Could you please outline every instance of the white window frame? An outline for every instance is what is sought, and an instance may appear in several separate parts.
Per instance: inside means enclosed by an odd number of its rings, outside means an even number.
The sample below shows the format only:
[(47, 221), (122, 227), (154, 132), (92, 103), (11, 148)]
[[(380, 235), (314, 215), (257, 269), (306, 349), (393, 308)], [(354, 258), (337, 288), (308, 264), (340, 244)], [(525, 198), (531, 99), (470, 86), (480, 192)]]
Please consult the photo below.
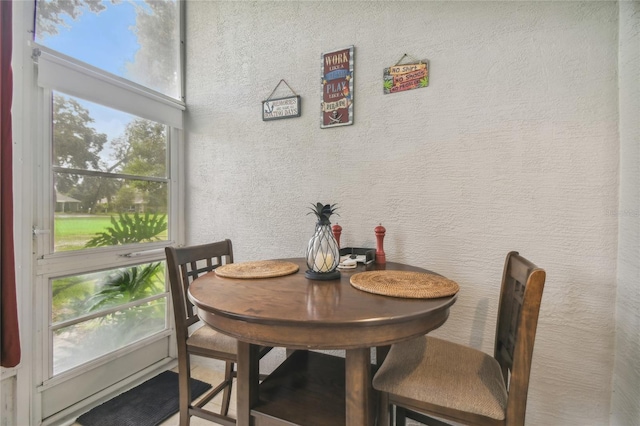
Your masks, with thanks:
[[(126, 91), (127, 81), (112, 80), (109, 75), (99, 70), (88, 70), (85, 65), (66, 57), (57, 62), (56, 53), (49, 51), (43, 56), (43, 46), (34, 46), (32, 58), (37, 61), (38, 99), (38, 116), (41, 122), (37, 129), (36, 170), (40, 171), (36, 176), (36, 198), (44, 202), (36, 203), (36, 305), (41, 308), (37, 310), (36, 322), (41, 325), (40, 338), (36, 343), (38, 352), (45, 354), (37, 371), (40, 379), (40, 390), (44, 390), (62, 381), (78, 376), (99, 365), (108, 363), (127, 352), (171, 334), (169, 286), (163, 294), (167, 301), (167, 323), (164, 331), (133, 345), (128, 349), (117, 351), (69, 371), (53, 376), (51, 357), (52, 343), (49, 323), (51, 316), (50, 281), (56, 278), (133, 265), (145, 262), (161, 261), (165, 259), (163, 247), (179, 243), (182, 227), (181, 210), (172, 195), (182, 193), (177, 186), (180, 181), (181, 138), (182, 130), (174, 125), (182, 126), (183, 103), (152, 93), (141, 92), (140, 87), (132, 82), (132, 91)], [(169, 165), (167, 179), (169, 195), (168, 218), (169, 232), (167, 241), (84, 249), (81, 254), (76, 251), (66, 252), (53, 252), (53, 217), (54, 201), (51, 196), (53, 184), (53, 169), (51, 147), (51, 110), (53, 91), (57, 91), (168, 125), (167, 140), (167, 157)], [(84, 78), (83, 83), (74, 90), (69, 90), (70, 73), (73, 77)], [(96, 93), (92, 92), (92, 87), (98, 87)], [(52, 72), (54, 76), (42, 74)], [(83, 262), (77, 262), (80, 255)], [(123, 109), (123, 97), (126, 101)], [(55, 64), (64, 66), (50, 66)]]
[[(181, 245), (184, 240), (184, 215), (181, 207), (184, 203), (184, 166), (182, 118), (185, 107), (184, 103), (111, 75), (31, 42), (34, 2), (16, 2), (14, 6), (14, 50), (13, 57), (14, 85), (13, 113), (14, 145), (14, 223), (19, 315), (22, 351), (21, 364), (12, 369), (2, 369), (2, 379), (16, 376), (15, 398), (17, 402), (15, 417), (17, 424), (54, 424), (66, 419), (81, 407), (71, 407), (43, 421), (39, 391), (69, 378), (61, 375), (54, 380), (44, 381), (46, 367), (36, 361), (47, 330), (41, 329), (50, 316), (51, 301), (42, 289), (48, 289), (48, 280), (63, 273), (81, 273), (111, 266), (123, 266), (164, 259), (163, 247), (170, 244)], [(170, 165), (168, 186), (170, 203), (168, 207), (169, 229), (168, 241), (142, 245), (114, 247), (83, 251), (82, 262), (72, 262), (73, 256), (64, 252), (52, 254), (51, 234), (52, 224), (46, 223), (52, 216), (53, 201), (51, 197), (51, 122), (50, 99), (52, 89), (169, 125), (167, 153)], [(75, 73), (79, 81), (90, 81), (97, 84), (84, 94), (64, 86), (57, 71), (62, 70)], [(101, 401), (120, 387), (151, 372), (147, 369), (84, 401), (84, 405)], [(169, 326), (163, 336), (146, 339), (136, 345), (143, 346), (165, 338), (172, 332), (172, 316), (167, 314)], [(184, 2), (180, 0), (181, 37), (180, 54), (184, 59)], [(97, 93), (99, 85), (106, 98), (92, 99), (91, 93)], [(170, 356), (175, 358), (175, 343), (172, 336), (170, 346)], [(48, 67), (47, 79), (40, 82), (44, 87), (38, 86), (38, 79), (44, 78), (43, 67)], [(181, 77), (182, 97), (184, 101), (184, 79)], [(123, 104), (124, 94), (133, 96)], [(34, 67), (33, 55), (40, 63)], [(179, 69), (180, 76), (184, 76), (184, 69)], [(171, 311), (169, 297), (166, 304)], [(65, 79), (72, 80), (67, 73)]]

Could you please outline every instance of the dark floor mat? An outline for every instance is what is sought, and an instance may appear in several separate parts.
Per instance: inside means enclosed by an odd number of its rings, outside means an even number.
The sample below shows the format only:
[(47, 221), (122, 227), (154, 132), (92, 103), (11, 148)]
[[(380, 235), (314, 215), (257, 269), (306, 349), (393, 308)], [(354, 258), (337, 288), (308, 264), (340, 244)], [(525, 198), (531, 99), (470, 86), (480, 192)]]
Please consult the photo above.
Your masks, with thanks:
[[(155, 426), (161, 423), (179, 411), (179, 399), (178, 374), (172, 371), (166, 371), (128, 391), (123, 393), (82, 415), (77, 419), (77, 423), (86, 426)], [(194, 400), (212, 386), (202, 381), (191, 379), (191, 395)]]

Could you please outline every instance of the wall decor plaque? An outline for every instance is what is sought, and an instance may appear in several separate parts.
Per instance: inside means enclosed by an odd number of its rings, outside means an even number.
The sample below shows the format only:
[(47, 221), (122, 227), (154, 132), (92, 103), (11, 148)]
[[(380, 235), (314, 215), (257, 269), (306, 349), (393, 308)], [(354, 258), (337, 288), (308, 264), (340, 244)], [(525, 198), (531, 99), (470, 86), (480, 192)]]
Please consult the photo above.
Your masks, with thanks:
[(300, 96), (291, 96), (293, 97), (288, 97), (276, 99), (271, 99), (263, 101), (263, 121), (297, 117), (300, 117), (301, 113), (300, 102)]
[[(383, 76), (383, 94), (389, 94), (426, 87), (428, 86), (429, 78), (428, 60), (416, 60), (405, 53), (402, 58), (394, 65), (384, 69)], [(414, 62), (400, 64), (407, 57), (411, 58)]]
[[(296, 94), (286, 82), (283, 78), (274, 89), (267, 99), (262, 102), (262, 117), (263, 121), (267, 121), (281, 119), (297, 117), (301, 117), (301, 100), (300, 96)], [(293, 96), (279, 98), (273, 99), (271, 98), (280, 85), (283, 82), (293, 94)]]
[(353, 124), (354, 53), (354, 46), (345, 48), (321, 54), (321, 86), (322, 91), (321, 114), (321, 128), (328, 128)]

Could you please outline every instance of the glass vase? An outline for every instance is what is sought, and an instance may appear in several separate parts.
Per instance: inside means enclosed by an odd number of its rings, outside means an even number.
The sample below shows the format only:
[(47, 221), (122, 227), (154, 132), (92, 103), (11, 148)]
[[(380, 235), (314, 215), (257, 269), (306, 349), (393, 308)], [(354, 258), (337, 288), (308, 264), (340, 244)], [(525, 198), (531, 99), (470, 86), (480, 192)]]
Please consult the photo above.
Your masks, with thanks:
[(338, 244), (333, 234), (330, 223), (322, 223), (318, 222), (316, 226), (315, 232), (308, 244), (306, 252), (306, 262), (309, 269), (306, 274), (308, 278), (319, 279), (335, 279), (341, 275), (337, 269), (340, 258)]

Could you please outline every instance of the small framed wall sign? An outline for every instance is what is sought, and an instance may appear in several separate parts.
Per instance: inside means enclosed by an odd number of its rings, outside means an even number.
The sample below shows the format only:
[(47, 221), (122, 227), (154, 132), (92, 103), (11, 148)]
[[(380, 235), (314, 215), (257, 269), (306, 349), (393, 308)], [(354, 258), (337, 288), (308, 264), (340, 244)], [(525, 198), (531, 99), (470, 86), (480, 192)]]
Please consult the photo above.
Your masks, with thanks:
[[(281, 119), (297, 117), (301, 117), (301, 98), (291, 88), (284, 79), (281, 79), (269, 96), (266, 100), (262, 102), (262, 117), (263, 121), (267, 121)], [(278, 88), (283, 82), (294, 96), (283, 97), (272, 99), (272, 97)]]
[[(383, 93), (386, 94), (396, 93), (409, 90), (427, 87), (429, 80), (428, 60), (417, 60), (409, 55), (404, 54), (402, 58), (394, 65), (384, 69), (383, 76)], [(407, 56), (414, 62), (400, 64)]]
[(263, 121), (289, 118), (300, 117), (301, 113), (300, 96), (292, 96), (278, 99), (270, 99), (263, 101), (262, 117)]
[(322, 91), (321, 114), (321, 128), (329, 128), (353, 124), (353, 116), (354, 60), (354, 46), (350, 46), (345, 48), (321, 54), (321, 86)]

